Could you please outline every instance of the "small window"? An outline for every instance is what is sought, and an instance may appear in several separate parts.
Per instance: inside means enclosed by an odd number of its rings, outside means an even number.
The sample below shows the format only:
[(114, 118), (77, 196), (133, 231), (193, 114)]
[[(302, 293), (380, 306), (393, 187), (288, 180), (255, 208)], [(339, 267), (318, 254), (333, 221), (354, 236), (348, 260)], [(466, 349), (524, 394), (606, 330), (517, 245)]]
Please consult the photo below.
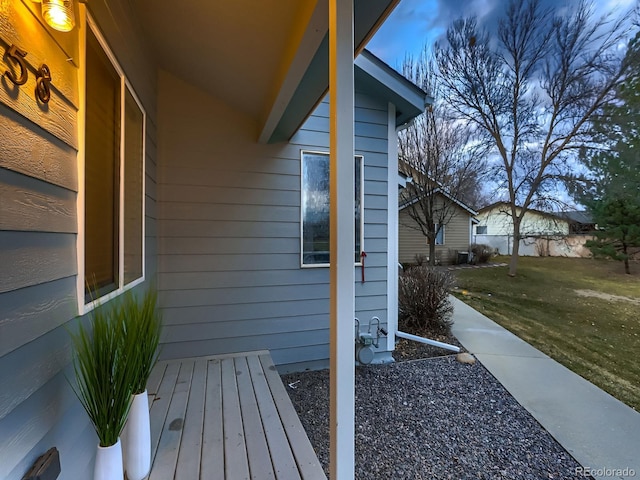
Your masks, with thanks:
[(436, 224), (436, 234), (435, 245), (443, 245), (445, 244), (444, 239), (445, 241), (445, 225), (440, 225)]
[[(303, 151), (301, 162), (301, 262), (302, 266), (328, 266), (330, 262), (329, 253), (330, 248), (329, 229), (329, 154), (321, 152), (309, 152)], [(355, 243), (354, 260), (356, 264), (360, 262), (363, 242), (363, 165), (364, 161), (362, 156), (354, 156), (355, 190), (354, 216), (355, 226)]]
[(110, 51), (90, 20), (91, 28), (87, 28), (86, 59), (85, 146), (84, 165), (84, 226), (83, 230), (84, 270), (84, 299), (86, 304), (107, 294), (117, 295), (126, 286), (136, 284), (144, 278), (144, 143), (145, 113)]
[(487, 234), (487, 226), (476, 225), (476, 234), (479, 235)]

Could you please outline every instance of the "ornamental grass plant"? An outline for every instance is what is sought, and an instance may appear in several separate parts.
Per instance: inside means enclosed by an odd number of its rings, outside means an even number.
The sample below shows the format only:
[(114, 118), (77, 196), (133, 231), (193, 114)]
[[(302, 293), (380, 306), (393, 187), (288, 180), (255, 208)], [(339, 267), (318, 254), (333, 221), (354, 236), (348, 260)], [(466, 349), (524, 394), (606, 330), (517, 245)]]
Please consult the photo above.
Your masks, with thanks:
[(90, 325), (80, 324), (78, 332), (70, 335), (75, 348), (74, 369), (76, 384), (74, 390), (91, 421), (98, 436), (101, 447), (108, 447), (116, 444), (127, 418), (139, 372), (139, 357), (137, 353), (138, 346), (135, 336), (126, 334), (123, 320), (124, 306), (114, 301), (108, 304), (97, 306), (90, 314)]
[(144, 392), (152, 369), (157, 359), (159, 352), (158, 347), (160, 338), (162, 323), (161, 315), (157, 306), (157, 292), (151, 288), (145, 294), (140, 304), (133, 294), (126, 293), (122, 304), (120, 317), (129, 342), (135, 342), (136, 348), (134, 353), (136, 357), (131, 363), (136, 366), (136, 374), (133, 383), (133, 394), (136, 395)]

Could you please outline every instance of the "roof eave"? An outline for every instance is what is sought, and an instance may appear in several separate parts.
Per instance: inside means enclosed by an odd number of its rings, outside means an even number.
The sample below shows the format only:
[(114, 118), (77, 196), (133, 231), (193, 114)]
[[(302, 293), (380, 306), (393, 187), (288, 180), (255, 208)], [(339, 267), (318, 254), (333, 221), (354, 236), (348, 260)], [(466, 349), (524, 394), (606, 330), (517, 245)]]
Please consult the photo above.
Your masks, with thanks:
[(355, 60), (356, 69), (356, 89), (370, 89), (370, 94), (385, 98), (396, 106), (396, 127), (403, 125), (422, 113), (432, 100), (423, 90), (366, 49)]
[[(263, 143), (274, 143), (288, 140), (297, 131), (328, 91), (329, 73), (328, 15), (326, 2), (318, 2), (301, 46), (308, 51), (294, 57), (279, 90), (266, 114), (260, 128), (259, 141)], [(363, 51), (367, 42), (397, 5), (400, 0), (354, 0), (354, 43), (355, 47), (354, 56)]]

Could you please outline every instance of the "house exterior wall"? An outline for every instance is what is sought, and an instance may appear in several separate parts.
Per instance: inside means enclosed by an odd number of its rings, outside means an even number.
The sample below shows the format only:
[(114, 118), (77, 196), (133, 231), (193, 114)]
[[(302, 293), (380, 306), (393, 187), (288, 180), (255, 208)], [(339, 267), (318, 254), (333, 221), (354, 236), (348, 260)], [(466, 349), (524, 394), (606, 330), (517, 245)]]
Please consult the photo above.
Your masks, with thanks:
[[(536, 237), (529, 237), (520, 240), (519, 255), (524, 256), (560, 256), (578, 258), (588, 258), (592, 256), (591, 252), (585, 245), (586, 241), (594, 238), (593, 236), (585, 235), (543, 235)], [(499, 253), (505, 255), (511, 254), (513, 246), (513, 239), (512, 235), (474, 235), (474, 243), (487, 245)]]
[[(469, 252), (470, 244), (470, 222), (471, 218), (468, 212), (456, 205), (454, 214), (445, 226), (444, 245), (436, 245), (436, 258), (442, 264), (452, 264), (457, 262), (457, 252)], [(422, 233), (416, 223), (411, 217), (407, 209), (402, 209), (399, 215), (399, 263), (415, 263), (415, 255), (423, 255), (428, 258), (429, 254), (429, 249), (426, 237)]]
[[(552, 255), (557, 256), (583, 256), (584, 252), (580, 245), (580, 239), (569, 239), (569, 224), (566, 220), (534, 211), (527, 211), (523, 218), (520, 231), (522, 237), (519, 247), (519, 255), (526, 256)], [(493, 208), (480, 212), (476, 217), (479, 223), (473, 228), (473, 242), (490, 246), (501, 254), (511, 254), (513, 247), (513, 225), (507, 204), (498, 204)], [(477, 227), (486, 227), (486, 232), (482, 234), (477, 233)]]
[[(300, 268), (300, 172), (301, 150), (329, 151), (329, 107), (325, 99), (289, 143), (266, 145), (256, 143), (257, 125), (242, 113), (231, 109), (220, 99), (215, 98), (165, 72), (160, 73), (159, 86), (159, 291), (165, 327), (162, 343), (162, 358), (172, 358), (261, 349), (269, 349), (280, 371), (328, 365), (329, 352), (329, 268)], [(374, 314), (386, 324), (387, 178), (387, 104), (357, 94), (355, 153), (364, 156), (366, 282), (360, 283), (360, 267), (355, 267), (357, 315), (365, 326)]]
[[(521, 226), (521, 235), (524, 236), (557, 234), (562, 235), (569, 235), (569, 227), (568, 222), (559, 218), (548, 215), (544, 215), (535, 211), (528, 211), (524, 216)], [(487, 226), (486, 235), (513, 235), (513, 223), (507, 206), (503, 205), (499, 205), (490, 210), (480, 212), (476, 217), (479, 223), (475, 226)]]
[[(66, 380), (72, 377), (69, 329), (75, 328), (78, 309), (76, 282), (77, 272), (76, 237), (78, 230), (77, 206), (79, 161), (77, 153), (81, 142), (79, 76), (79, 37), (84, 26), (84, 6), (80, 7), (80, 27), (66, 34), (49, 31), (41, 24), (40, 3), (12, 0), (0, 4), (0, 36), (8, 45), (15, 44), (28, 52), (25, 60), (29, 66), (28, 83), (16, 88), (5, 78), (0, 86), (0, 179), (0, 382), (0, 479), (20, 480), (37, 458), (54, 445), (59, 450), (62, 470), (59, 480), (91, 479), (97, 439), (85, 413)], [(129, 22), (128, 1), (96, 0), (90, 3), (90, 8), (144, 105), (147, 113), (146, 244), (146, 276), (151, 279), (155, 277), (155, 68), (145, 62), (135, 28)], [(44, 61), (52, 72), (51, 101), (45, 106), (38, 106), (34, 97), (36, 71)], [(112, 13), (124, 20), (114, 23)]]

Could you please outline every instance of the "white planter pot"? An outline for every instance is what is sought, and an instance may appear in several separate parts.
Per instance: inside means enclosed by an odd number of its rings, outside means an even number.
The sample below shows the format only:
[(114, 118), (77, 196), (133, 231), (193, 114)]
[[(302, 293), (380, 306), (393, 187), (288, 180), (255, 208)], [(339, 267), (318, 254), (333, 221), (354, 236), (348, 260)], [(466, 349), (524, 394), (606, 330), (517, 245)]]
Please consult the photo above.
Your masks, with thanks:
[(118, 439), (117, 443), (108, 447), (104, 447), (98, 446), (96, 456), (94, 471), (94, 480), (123, 480), (124, 478), (123, 470), (122, 449), (120, 439)]
[(124, 466), (128, 480), (142, 480), (147, 476), (150, 470), (151, 453), (150, 422), (147, 391), (145, 390), (142, 394), (134, 395), (132, 404), (124, 430), (123, 437), (123, 446)]

